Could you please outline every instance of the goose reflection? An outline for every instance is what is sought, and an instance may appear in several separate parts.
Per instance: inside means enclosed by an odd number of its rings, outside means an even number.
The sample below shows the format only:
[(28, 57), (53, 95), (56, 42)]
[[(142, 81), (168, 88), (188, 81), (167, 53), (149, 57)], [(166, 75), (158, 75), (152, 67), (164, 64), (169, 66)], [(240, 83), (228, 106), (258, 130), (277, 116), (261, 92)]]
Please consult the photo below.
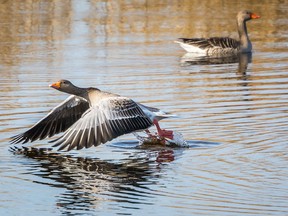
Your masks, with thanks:
[(248, 67), (248, 64), (252, 62), (252, 53), (243, 53), (238, 56), (239, 62), (237, 74), (241, 75), (246, 76), (246, 72)]
[(237, 74), (245, 75), (247, 70), (248, 64), (252, 62), (252, 53), (243, 53), (235, 55), (225, 56), (220, 57), (216, 56), (202, 56), (196, 55), (193, 53), (186, 53), (181, 59), (181, 66), (200, 65), (207, 65), (220, 64), (224, 64), (239, 63), (238, 68)]
[(148, 198), (157, 193), (149, 188), (149, 185), (159, 181), (161, 174), (159, 164), (157, 161), (158, 156), (165, 157), (174, 151), (165, 150), (161, 155), (162, 150), (155, 150), (151, 151), (141, 150), (137, 151), (129, 157), (120, 161), (104, 161), (99, 159), (78, 157), (56, 153), (51, 151), (51, 149), (22, 148), (17, 149), (14, 148), (10, 150), (15, 154), (31, 159), (30, 163), (27, 164), (29, 173), (41, 178), (33, 178), (33, 181), (40, 184), (45, 184), (53, 187), (65, 189), (64, 193), (60, 194), (56, 204), (65, 214), (70, 212), (74, 208), (82, 211), (90, 211), (94, 209), (99, 205), (104, 203), (114, 201), (130, 204), (150, 204)]

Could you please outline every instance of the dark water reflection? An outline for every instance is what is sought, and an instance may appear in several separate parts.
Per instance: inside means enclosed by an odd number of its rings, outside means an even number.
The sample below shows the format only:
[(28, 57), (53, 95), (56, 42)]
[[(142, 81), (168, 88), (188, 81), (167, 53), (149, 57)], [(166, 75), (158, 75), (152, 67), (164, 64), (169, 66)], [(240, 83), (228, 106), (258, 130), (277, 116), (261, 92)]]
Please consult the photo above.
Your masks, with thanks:
[(215, 56), (216, 57), (206, 56), (195, 56), (195, 54), (191, 53), (187, 53), (181, 57), (181, 66), (201, 65), (210, 65), (227, 64), (238, 63), (238, 67), (237, 74), (241, 74), (245, 76), (248, 65), (248, 63), (252, 63), (252, 53), (242, 53), (238, 55), (235, 55), (223, 57), (219, 57)]
[[(57, 195), (57, 200), (56, 205), (62, 213), (69, 214), (89, 214), (89, 211), (93, 215), (98, 202), (117, 202), (120, 206), (112, 205), (110, 210), (118, 209), (118, 214), (121, 214), (121, 208), (139, 209), (138, 205), (154, 205), (150, 198), (161, 196), (157, 191), (150, 188), (151, 184), (161, 186), (160, 180), (163, 176), (162, 169), (167, 161), (165, 158), (169, 160), (174, 154), (174, 150), (161, 147), (154, 147), (155, 151), (150, 149), (137, 151), (125, 159), (117, 162), (110, 160), (105, 161), (95, 158), (91, 158), (79, 157), (61, 153), (53, 152), (52, 149), (40, 148), (23, 148), (11, 147), (10, 152), (14, 154), (19, 161), (23, 157), (28, 158), (29, 162), (25, 164), (28, 169), (23, 173), (40, 177), (39, 181), (33, 180), (34, 183), (47, 185), (51, 187), (66, 189), (65, 191)], [(191, 146), (195, 147), (216, 145), (212, 143), (196, 142), (191, 142)], [(177, 158), (182, 151), (178, 148)], [(136, 145), (132, 143), (126, 144), (127, 145)], [(158, 162), (160, 157), (163, 162)]]
[(33, 170), (29, 170), (29, 174), (33, 174), (42, 178), (52, 180), (47, 183), (45, 181), (36, 182), (42, 184), (47, 184), (52, 187), (57, 187), (66, 188), (65, 192), (58, 195), (58, 200), (56, 204), (66, 213), (71, 213), (70, 210), (76, 209), (80, 211), (88, 212), (96, 207), (98, 200), (100, 203), (102, 199), (108, 199), (111, 201), (121, 202), (132, 204), (153, 204), (146, 201), (146, 197), (151, 196), (154, 192), (149, 189), (149, 184), (155, 183), (159, 177), (158, 172), (157, 163), (147, 158), (136, 157), (130, 158), (118, 164), (107, 161), (96, 159), (78, 157), (74, 157), (57, 153), (51, 153), (35, 149), (33, 150), (19, 150), (16, 154), (23, 154), (27, 157), (32, 159)]
[[(32, 215), (140, 215), (288, 215), (287, 133), (288, 123), (288, 70), (287, 55), (288, 49), (287, 2), (282, 0), (268, 1), (166, 1), (104, 1), (100, 0), (82, 1), (40, 1), (0, 1), (0, 8), (0, 154), (0, 215), (22, 215), (27, 212)], [(60, 78), (69, 79), (79, 86), (91, 86), (130, 97), (137, 101), (178, 115), (178, 118), (161, 121), (162, 127), (180, 132), (189, 143), (190, 148), (162, 148), (147, 146), (138, 148), (133, 135), (126, 135), (104, 145), (79, 152), (60, 153), (53, 150), (46, 152), (10, 152), (9, 137), (22, 132), (41, 118), (68, 96), (47, 87)], [(194, 37), (227, 36), (237, 38), (235, 17), (239, 9), (251, 9), (262, 17), (248, 23), (248, 31), (254, 50), (252, 55), (241, 55), (234, 58), (198, 58), (188, 55), (173, 41), (180, 37)], [(40, 141), (26, 147), (49, 148), (47, 141)]]

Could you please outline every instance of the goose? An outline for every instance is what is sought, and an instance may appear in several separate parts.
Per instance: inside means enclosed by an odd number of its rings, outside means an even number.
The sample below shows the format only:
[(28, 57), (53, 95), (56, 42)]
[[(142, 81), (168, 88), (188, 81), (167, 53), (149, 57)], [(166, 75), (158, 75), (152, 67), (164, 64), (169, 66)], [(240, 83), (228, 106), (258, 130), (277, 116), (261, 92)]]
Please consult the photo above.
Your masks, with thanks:
[(14, 144), (21, 143), (32, 142), (36, 140), (41, 140), (47, 137), (51, 137), (58, 133), (65, 132), (59, 137), (49, 142), (55, 143), (53, 147), (59, 146), (58, 150), (65, 150), (69, 151), (75, 149), (79, 150), (83, 148), (88, 148), (102, 144), (122, 135), (139, 131), (144, 131), (151, 135), (148, 128), (155, 124), (158, 133), (158, 137), (162, 138), (173, 139), (173, 131), (162, 129), (160, 127), (158, 121), (173, 116), (160, 110), (157, 108), (149, 107), (133, 101), (132, 99), (115, 94), (103, 91), (97, 88), (92, 87), (88, 88), (81, 88), (74, 85), (69, 80), (60, 80), (50, 85), (50, 87), (65, 93), (71, 94), (67, 99), (54, 108), (43, 118), (25, 132), (12, 137), (10, 142)]
[(252, 44), (248, 36), (247, 31), (246, 22), (252, 19), (256, 19), (260, 18), (260, 16), (248, 10), (241, 10), (237, 15), (237, 24), (239, 37), (239, 41), (228, 37), (222, 37), (200, 38), (179, 38), (179, 40), (174, 43), (179, 43), (181, 47), (185, 49), (187, 52), (196, 53), (209, 56), (214, 55), (224, 55), (222, 56), (243, 53), (248, 53), (252, 51)]

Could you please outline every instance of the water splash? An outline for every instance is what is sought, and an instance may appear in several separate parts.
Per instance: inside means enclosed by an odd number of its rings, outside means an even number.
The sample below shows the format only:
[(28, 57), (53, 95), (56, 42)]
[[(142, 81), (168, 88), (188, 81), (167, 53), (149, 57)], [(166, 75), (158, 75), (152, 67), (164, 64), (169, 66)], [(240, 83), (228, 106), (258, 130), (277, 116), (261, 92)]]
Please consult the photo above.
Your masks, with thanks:
[(140, 136), (139, 134), (135, 133), (133, 133), (135, 137), (139, 140), (139, 145), (159, 145), (175, 147), (189, 147), (189, 146), (182, 133), (175, 131), (173, 131), (173, 140), (163, 139), (165, 138), (160, 137), (156, 134), (155, 136)]
[(188, 143), (184, 138), (183, 134), (179, 132), (175, 131), (173, 131), (173, 140), (169, 141), (171, 140), (166, 140), (168, 143), (168, 145), (175, 145), (181, 147), (189, 147)]

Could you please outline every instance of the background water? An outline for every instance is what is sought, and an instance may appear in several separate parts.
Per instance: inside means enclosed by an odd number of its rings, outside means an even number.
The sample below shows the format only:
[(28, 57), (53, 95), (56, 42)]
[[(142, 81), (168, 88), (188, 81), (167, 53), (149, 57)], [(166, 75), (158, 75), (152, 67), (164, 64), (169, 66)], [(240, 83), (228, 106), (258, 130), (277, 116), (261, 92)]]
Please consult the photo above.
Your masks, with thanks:
[[(0, 104), (0, 215), (7, 215), (82, 215), (244, 215), (288, 215), (288, 158), (287, 153), (288, 129), (288, 2), (284, 0), (272, 1), (148, 1), (102, 1), (98, 0), (82, 1), (0, 1), (0, 86), (1, 91)], [(136, 101), (174, 113), (180, 117), (162, 121), (162, 127), (181, 132), (191, 148), (139, 147), (133, 135), (126, 135), (114, 140), (108, 144), (78, 152), (59, 153), (55, 150), (46, 152), (32, 151), (22, 151), (10, 152), (9, 137), (24, 131), (46, 114), (50, 110), (68, 96), (52, 89), (47, 86), (61, 78), (69, 79), (79, 86), (91, 86), (130, 97)], [(179, 37), (236, 36), (235, 16), (240, 9), (251, 9), (262, 18), (248, 22), (248, 31), (254, 47), (252, 56), (241, 56), (239, 62), (229, 58), (220, 62), (216, 59), (192, 59), (173, 41)], [(26, 145), (41, 148), (50, 148), (46, 140)]]

